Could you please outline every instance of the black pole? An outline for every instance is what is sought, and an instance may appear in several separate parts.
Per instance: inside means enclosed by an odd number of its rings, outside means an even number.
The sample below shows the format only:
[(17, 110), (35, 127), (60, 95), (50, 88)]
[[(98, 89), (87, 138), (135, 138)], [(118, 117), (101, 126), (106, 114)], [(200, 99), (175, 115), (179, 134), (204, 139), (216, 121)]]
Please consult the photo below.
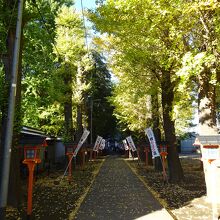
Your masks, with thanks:
[(12, 73), (12, 78), (10, 88), (10, 92), (8, 102), (7, 120), (6, 124), (5, 141), (3, 148), (2, 153), (0, 160), (0, 215), (0, 219), (3, 220), (5, 219), (7, 201), (8, 191), (9, 174), (10, 168), (11, 149), (13, 130), (14, 119), (15, 105), (16, 92), (17, 82), (18, 69), (19, 55), (20, 47), (21, 33), (22, 17), (24, 2), (24, 0), (19, 0), (18, 3), (18, 14), (16, 28), (16, 34), (15, 41), (13, 58)]

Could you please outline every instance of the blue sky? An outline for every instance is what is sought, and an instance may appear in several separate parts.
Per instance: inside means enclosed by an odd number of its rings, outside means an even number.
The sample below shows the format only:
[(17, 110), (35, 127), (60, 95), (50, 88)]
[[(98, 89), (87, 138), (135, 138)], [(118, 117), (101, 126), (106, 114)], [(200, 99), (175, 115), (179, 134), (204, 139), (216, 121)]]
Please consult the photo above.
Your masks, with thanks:
[[(82, 0), (83, 6), (84, 9), (89, 8), (87, 9), (92, 9), (96, 7), (95, 0)], [(81, 0), (75, 0), (75, 4), (76, 10), (78, 10), (81, 14)], [(118, 83), (118, 81), (117, 77), (113, 76), (115, 75), (111, 73), (112, 78), (111, 79), (112, 81), (116, 83), (117, 81)], [(91, 27), (91, 23), (86, 20), (86, 25), (87, 29), (89, 27)], [(88, 36), (88, 41), (90, 44), (91, 40)]]
[[(94, 9), (96, 7), (95, 0), (82, 0), (84, 10), (85, 9)], [(80, 14), (82, 9), (81, 6), (81, 0), (74, 0), (76, 9)], [(91, 24), (86, 18), (85, 16), (86, 23), (86, 27), (91, 27)]]
[[(83, 7), (86, 8), (91, 8), (89, 9), (95, 8), (96, 4), (95, 6), (95, 0), (82, 0), (83, 4)], [(81, 0), (75, 0), (75, 5), (77, 9), (77, 10), (81, 10)]]

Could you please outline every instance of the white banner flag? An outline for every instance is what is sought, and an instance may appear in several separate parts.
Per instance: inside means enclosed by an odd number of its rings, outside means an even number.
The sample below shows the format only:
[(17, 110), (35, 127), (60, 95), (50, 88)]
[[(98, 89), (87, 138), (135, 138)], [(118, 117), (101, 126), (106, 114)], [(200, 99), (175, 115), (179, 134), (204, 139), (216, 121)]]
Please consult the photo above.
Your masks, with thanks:
[(135, 146), (131, 136), (130, 136), (126, 138), (127, 141), (129, 146), (132, 150), (133, 152), (137, 150)]
[(102, 140), (102, 137), (101, 136), (97, 136), (96, 141), (94, 146), (93, 151), (98, 151), (99, 148)]
[(125, 150), (129, 150), (129, 147), (126, 140), (123, 140), (124, 148)]
[(145, 128), (145, 133), (147, 136), (149, 140), (151, 148), (152, 154), (152, 158), (158, 157), (160, 156), (157, 146), (155, 139), (154, 134), (151, 128), (147, 128), (146, 130)]
[(102, 139), (101, 142), (99, 149), (102, 150), (105, 148), (105, 139)]
[(85, 128), (82, 136), (73, 154), (74, 157), (76, 157), (78, 152), (87, 138), (90, 132), (91, 131), (89, 131), (86, 129)]

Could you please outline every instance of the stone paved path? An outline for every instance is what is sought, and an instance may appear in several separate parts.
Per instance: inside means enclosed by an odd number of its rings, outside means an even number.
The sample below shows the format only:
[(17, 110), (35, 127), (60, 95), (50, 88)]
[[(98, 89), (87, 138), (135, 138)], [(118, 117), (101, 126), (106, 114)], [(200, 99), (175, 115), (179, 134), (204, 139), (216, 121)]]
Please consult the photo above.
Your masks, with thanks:
[[(172, 210), (173, 214), (179, 219), (177, 220), (216, 220), (219, 218), (213, 218), (212, 205), (211, 203), (207, 201), (206, 196), (201, 196), (203, 197), (197, 198), (189, 202), (190, 203), (178, 209)], [(217, 207), (220, 208), (219, 206)], [(218, 210), (219, 211), (220, 209)]]
[(130, 220), (136, 219), (163, 220), (171, 220), (173, 219), (169, 214), (159, 203), (151, 194), (143, 184), (130, 169), (123, 159), (119, 157), (115, 156), (110, 156), (105, 161), (90, 190), (85, 199), (81, 205), (75, 218), (75, 219), (80, 220), (103, 220), (101, 219), (110, 220), (115, 220), (119, 219)]

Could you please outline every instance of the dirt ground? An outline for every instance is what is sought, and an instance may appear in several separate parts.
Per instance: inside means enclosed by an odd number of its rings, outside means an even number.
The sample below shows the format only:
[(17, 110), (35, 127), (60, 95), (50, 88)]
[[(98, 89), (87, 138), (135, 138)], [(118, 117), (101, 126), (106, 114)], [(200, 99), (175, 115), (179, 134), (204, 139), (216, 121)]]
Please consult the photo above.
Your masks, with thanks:
[(211, 203), (207, 201), (206, 194), (206, 188), (204, 174), (201, 164), (200, 155), (181, 155), (180, 158), (184, 174), (184, 182), (177, 184), (164, 184), (162, 172), (156, 172), (152, 166), (148, 166), (146, 167), (144, 163), (139, 163), (130, 159), (128, 162), (135, 171), (139, 177), (145, 182), (152, 193), (169, 212), (173, 215), (174, 219), (181, 220), (208, 220), (213, 219), (213, 208)]
[[(99, 160), (91, 161), (87, 164), (84, 170), (80, 169), (79, 167), (73, 171), (73, 177), (71, 183), (67, 182), (69, 181), (66, 175), (59, 184), (59, 180), (61, 179), (64, 172), (64, 167), (56, 171), (52, 169), (48, 177), (46, 172), (38, 175), (36, 180), (34, 184), (33, 201), (33, 208), (32, 215), (31, 219), (50, 220), (68, 219), (68, 217), (72, 210), (77, 206), (77, 202), (80, 197), (84, 193), (85, 189), (89, 186), (94, 178), (94, 176), (102, 162), (100, 158)], [(10, 207), (7, 207), (7, 214), (6, 219), (11, 220), (17, 220), (26, 219), (26, 215), (27, 187), (27, 180), (23, 180), (24, 186), (24, 202), (21, 207), (19, 211)]]
[[(139, 163), (135, 160), (128, 160), (128, 163), (135, 169), (137, 173), (147, 184), (156, 198), (169, 210), (176, 216), (178, 220), (199, 219), (211, 219), (210, 204), (206, 203), (205, 198), (206, 190), (203, 170), (201, 168), (201, 162), (198, 156), (197, 157), (181, 156), (180, 158), (184, 173), (184, 181), (179, 184), (164, 184), (163, 177), (161, 172), (156, 172), (152, 166), (145, 166), (144, 162)], [(59, 185), (53, 184), (62, 177), (64, 170), (52, 171), (48, 177), (46, 173), (39, 175), (34, 185), (33, 206), (33, 219), (47, 220), (54, 219), (67, 219), (72, 210), (74, 210), (77, 205), (77, 201), (94, 178), (94, 174), (98, 169), (102, 161), (100, 160), (89, 162), (84, 171), (79, 169), (79, 168), (73, 172), (73, 181), (69, 184), (66, 176), (64, 179)], [(7, 215), (7, 219), (12, 220), (25, 219), (26, 201), (27, 196), (25, 193), (24, 201), (25, 201), (19, 212), (8, 207)], [(192, 218), (193, 213), (197, 213), (198, 217), (194, 216)]]
[(139, 166), (137, 162), (133, 161), (133, 165), (135, 165), (137, 170), (140, 175), (145, 176), (148, 184), (153, 190), (159, 193), (160, 198), (164, 200), (167, 204), (168, 208), (175, 209), (181, 207), (186, 204), (193, 199), (205, 195), (206, 190), (205, 185), (205, 181), (203, 171), (201, 168), (201, 163), (199, 158), (191, 158), (183, 157), (180, 158), (182, 166), (184, 173), (184, 182), (177, 184), (164, 184), (162, 172), (155, 172), (153, 166), (146, 167), (142, 165)]

